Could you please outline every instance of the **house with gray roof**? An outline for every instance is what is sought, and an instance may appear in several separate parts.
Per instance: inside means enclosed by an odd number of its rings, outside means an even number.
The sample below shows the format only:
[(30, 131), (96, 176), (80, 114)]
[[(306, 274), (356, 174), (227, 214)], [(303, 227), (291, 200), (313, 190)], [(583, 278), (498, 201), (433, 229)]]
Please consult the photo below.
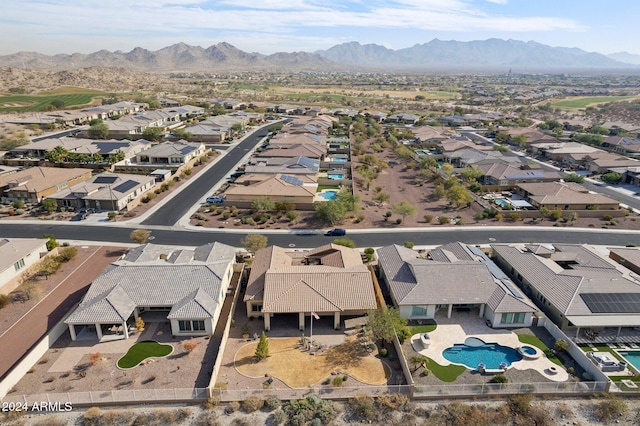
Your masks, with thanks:
[[(80, 304), (65, 321), (69, 328), (73, 341), (77, 338), (78, 333), (95, 331), (99, 340), (104, 339), (107, 332), (115, 333), (118, 338), (128, 338), (130, 329), (135, 326), (135, 321), (141, 316), (145, 322), (161, 319), (170, 321), (173, 336), (212, 335), (233, 274), (236, 248), (216, 242), (189, 249), (177, 249), (167, 246), (148, 244), (136, 247), (120, 260), (113, 263), (93, 281)], [(106, 336), (108, 340), (115, 336)]]
[(332, 317), (334, 328), (338, 328), (342, 317), (360, 315), (377, 308), (371, 271), (363, 263), (358, 250), (333, 244), (328, 244), (309, 251), (293, 251), (276, 246), (272, 246), (256, 251), (244, 298), (248, 317), (264, 317), (264, 329), (270, 331), (274, 315), (297, 314), (300, 331), (305, 329), (305, 319), (314, 313), (320, 317)]
[(381, 285), (387, 286), (394, 304), (398, 307), (402, 316), (411, 320), (435, 319), (437, 314), (451, 318), (453, 311), (486, 318), (494, 328), (511, 327), (527, 327), (531, 325), (533, 314), (538, 310), (530, 299), (520, 291), (502, 271), (480, 250), (474, 246), (457, 242), (442, 246), (430, 251), (427, 258), (421, 257), (416, 251), (397, 245), (390, 245), (377, 250), (380, 271)]
[[(579, 339), (581, 329), (610, 329), (612, 337), (618, 336), (624, 327), (631, 332), (640, 326), (640, 280), (629, 271), (609, 261), (593, 249), (585, 245), (557, 244), (547, 245), (528, 244), (524, 245), (491, 245), (495, 262), (506, 272), (555, 324), (565, 331), (575, 330), (575, 336)], [(640, 338), (640, 333), (635, 331), (636, 336)]]
[(205, 145), (201, 143), (190, 143), (183, 140), (175, 142), (166, 142), (158, 144), (136, 155), (136, 162), (141, 165), (161, 165), (165, 167), (179, 167), (204, 153), (206, 149)]
[(315, 175), (319, 172), (320, 166), (320, 160), (301, 156), (292, 158), (284, 157), (265, 158), (263, 157), (254, 157), (245, 168), (245, 173), (264, 174), (279, 174), (297, 175), (301, 174), (306, 175)]
[(20, 281), (13, 280), (25, 271), (39, 260), (48, 252), (46, 245), (48, 239), (14, 238), (2, 238), (0, 241), (0, 294), (8, 294), (20, 285)]

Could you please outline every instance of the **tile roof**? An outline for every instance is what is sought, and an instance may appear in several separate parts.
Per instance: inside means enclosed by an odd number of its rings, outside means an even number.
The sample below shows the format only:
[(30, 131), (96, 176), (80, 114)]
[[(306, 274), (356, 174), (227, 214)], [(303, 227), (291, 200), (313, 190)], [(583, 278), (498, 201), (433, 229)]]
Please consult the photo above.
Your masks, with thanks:
[(405, 305), (485, 303), (495, 312), (532, 312), (536, 310), (532, 302), (525, 297), (516, 297), (502, 281), (507, 277), (483, 254), (474, 252), (469, 246), (459, 242), (454, 242), (429, 251), (430, 260), (421, 258), (412, 250), (396, 245), (384, 247), (377, 251), (380, 265), (384, 272), (394, 299), (398, 305)]
[(16, 190), (34, 192), (39, 192), (54, 187), (58, 184), (60, 184), (86, 176), (88, 179), (91, 175), (90, 170), (79, 168), (65, 168), (43, 167), (32, 167), (12, 174), (0, 176), (0, 187), (11, 186), (10, 190)]
[(591, 192), (581, 185), (573, 182), (545, 182), (543, 183), (525, 183), (517, 184), (517, 186), (530, 194), (529, 199), (534, 201), (540, 205), (588, 204), (600, 205), (615, 204), (619, 204), (616, 200), (601, 194)]
[(322, 312), (330, 312), (352, 310), (375, 309), (376, 305), (371, 274), (363, 263), (357, 250), (332, 244), (328, 244), (307, 252), (291, 252), (277, 246), (271, 246), (256, 252), (245, 294), (244, 301), (263, 300), (263, 311), (272, 313), (317, 311)]
[[(172, 248), (150, 244), (137, 247), (121, 260), (113, 263), (99, 276), (94, 280), (79, 306), (65, 322), (70, 324), (120, 322), (128, 318), (136, 306), (172, 306), (171, 317), (176, 318), (183, 314), (195, 314), (199, 318), (210, 318), (216, 310), (225, 278), (224, 274), (230, 263), (235, 262), (235, 248), (215, 242), (208, 246), (211, 253), (216, 252), (216, 255), (203, 256), (204, 247), (183, 251), (172, 264), (168, 261), (173, 253)], [(200, 248), (199, 260), (194, 255)]]
[[(0, 272), (4, 271), (10, 268), (14, 271), (14, 264), (25, 257), (33, 253), (36, 258), (39, 258), (39, 251), (46, 252), (46, 245), (47, 239), (15, 238), (4, 238), (0, 240)], [(0, 286), (5, 283), (0, 282)]]

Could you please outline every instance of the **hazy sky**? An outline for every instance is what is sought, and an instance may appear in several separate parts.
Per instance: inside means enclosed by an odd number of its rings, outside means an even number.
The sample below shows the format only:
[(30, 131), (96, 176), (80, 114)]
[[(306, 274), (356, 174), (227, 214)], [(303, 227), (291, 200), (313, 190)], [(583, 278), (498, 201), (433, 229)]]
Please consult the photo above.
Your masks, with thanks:
[(494, 38), (532, 40), (553, 46), (574, 47), (604, 53), (624, 51), (640, 54), (640, 2), (634, 0), (302, 0), (2, 0), (0, 12), (0, 54), (33, 51), (49, 54), (78, 52), (87, 53), (102, 49), (128, 51), (137, 46), (154, 50), (179, 42), (206, 47), (224, 41), (246, 51), (268, 54), (280, 51), (313, 51), (349, 41), (380, 44), (393, 49), (408, 47), (434, 39), (467, 41)]

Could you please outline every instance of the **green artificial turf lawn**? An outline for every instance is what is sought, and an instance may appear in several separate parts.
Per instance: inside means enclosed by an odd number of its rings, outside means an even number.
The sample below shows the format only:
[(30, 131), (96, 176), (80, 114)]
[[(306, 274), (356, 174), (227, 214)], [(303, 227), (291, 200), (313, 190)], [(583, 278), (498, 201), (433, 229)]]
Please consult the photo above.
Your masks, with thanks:
[(412, 335), (432, 332), (437, 328), (437, 324), (425, 324), (423, 325), (408, 326), (411, 330)]
[(452, 365), (443, 366), (434, 361), (433, 359), (429, 358), (428, 364), (428, 368), (432, 374), (433, 374), (440, 380), (444, 382), (454, 382), (460, 374), (461, 375), (467, 368), (464, 366), (457, 365), (451, 364)]
[(134, 344), (123, 357), (118, 360), (117, 364), (119, 368), (127, 369), (132, 368), (138, 365), (143, 361), (148, 358), (154, 357), (158, 358), (167, 356), (173, 352), (173, 347), (168, 344), (161, 344), (155, 341), (142, 341)]
[(526, 344), (537, 347), (538, 349), (542, 350), (549, 360), (558, 365), (563, 365), (562, 360), (555, 355), (556, 354), (551, 353), (550, 349), (538, 338), (536, 336), (524, 334), (519, 334), (518, 337), (519, 341)]

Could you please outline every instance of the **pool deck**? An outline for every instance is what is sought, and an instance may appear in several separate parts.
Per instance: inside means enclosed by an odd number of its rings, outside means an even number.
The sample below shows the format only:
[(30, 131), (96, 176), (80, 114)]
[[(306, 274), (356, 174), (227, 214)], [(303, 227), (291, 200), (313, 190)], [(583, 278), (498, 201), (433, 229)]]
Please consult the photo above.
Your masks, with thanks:
[[(417, 350), (422, 347), (419, 333), (411, 337), (412, 346), (422, 355), (427, 356), (441, 365), (449, 365), (452, 363), (442, 356), (444, 350), (456, 344), (463, 344), (468, 337), (476, 337), (487, 343), (496, 343), (516, 349), (522, 345), (516, 334), (509, 330), (503, 329), (494, 329), (486, 325), (484, 318), (480, 318), (471, 316), (466, 318), (459, 315), (454, 319), (438, 317), (437, 321), (438, 325), (435, 331), (428, 333), (430, 340), (430, 344), (428, 349)], [(550, 361), (547, 357), (543, 355), (537, 359), (525, 359), (512, 363), (511, 368), (518, 370), (534, 369), (549, 380), (561, 382), (569, 380), (569, 375), (564, 368)], [(556, 374), (549, 373), (551, 366), (555, 368)]]

